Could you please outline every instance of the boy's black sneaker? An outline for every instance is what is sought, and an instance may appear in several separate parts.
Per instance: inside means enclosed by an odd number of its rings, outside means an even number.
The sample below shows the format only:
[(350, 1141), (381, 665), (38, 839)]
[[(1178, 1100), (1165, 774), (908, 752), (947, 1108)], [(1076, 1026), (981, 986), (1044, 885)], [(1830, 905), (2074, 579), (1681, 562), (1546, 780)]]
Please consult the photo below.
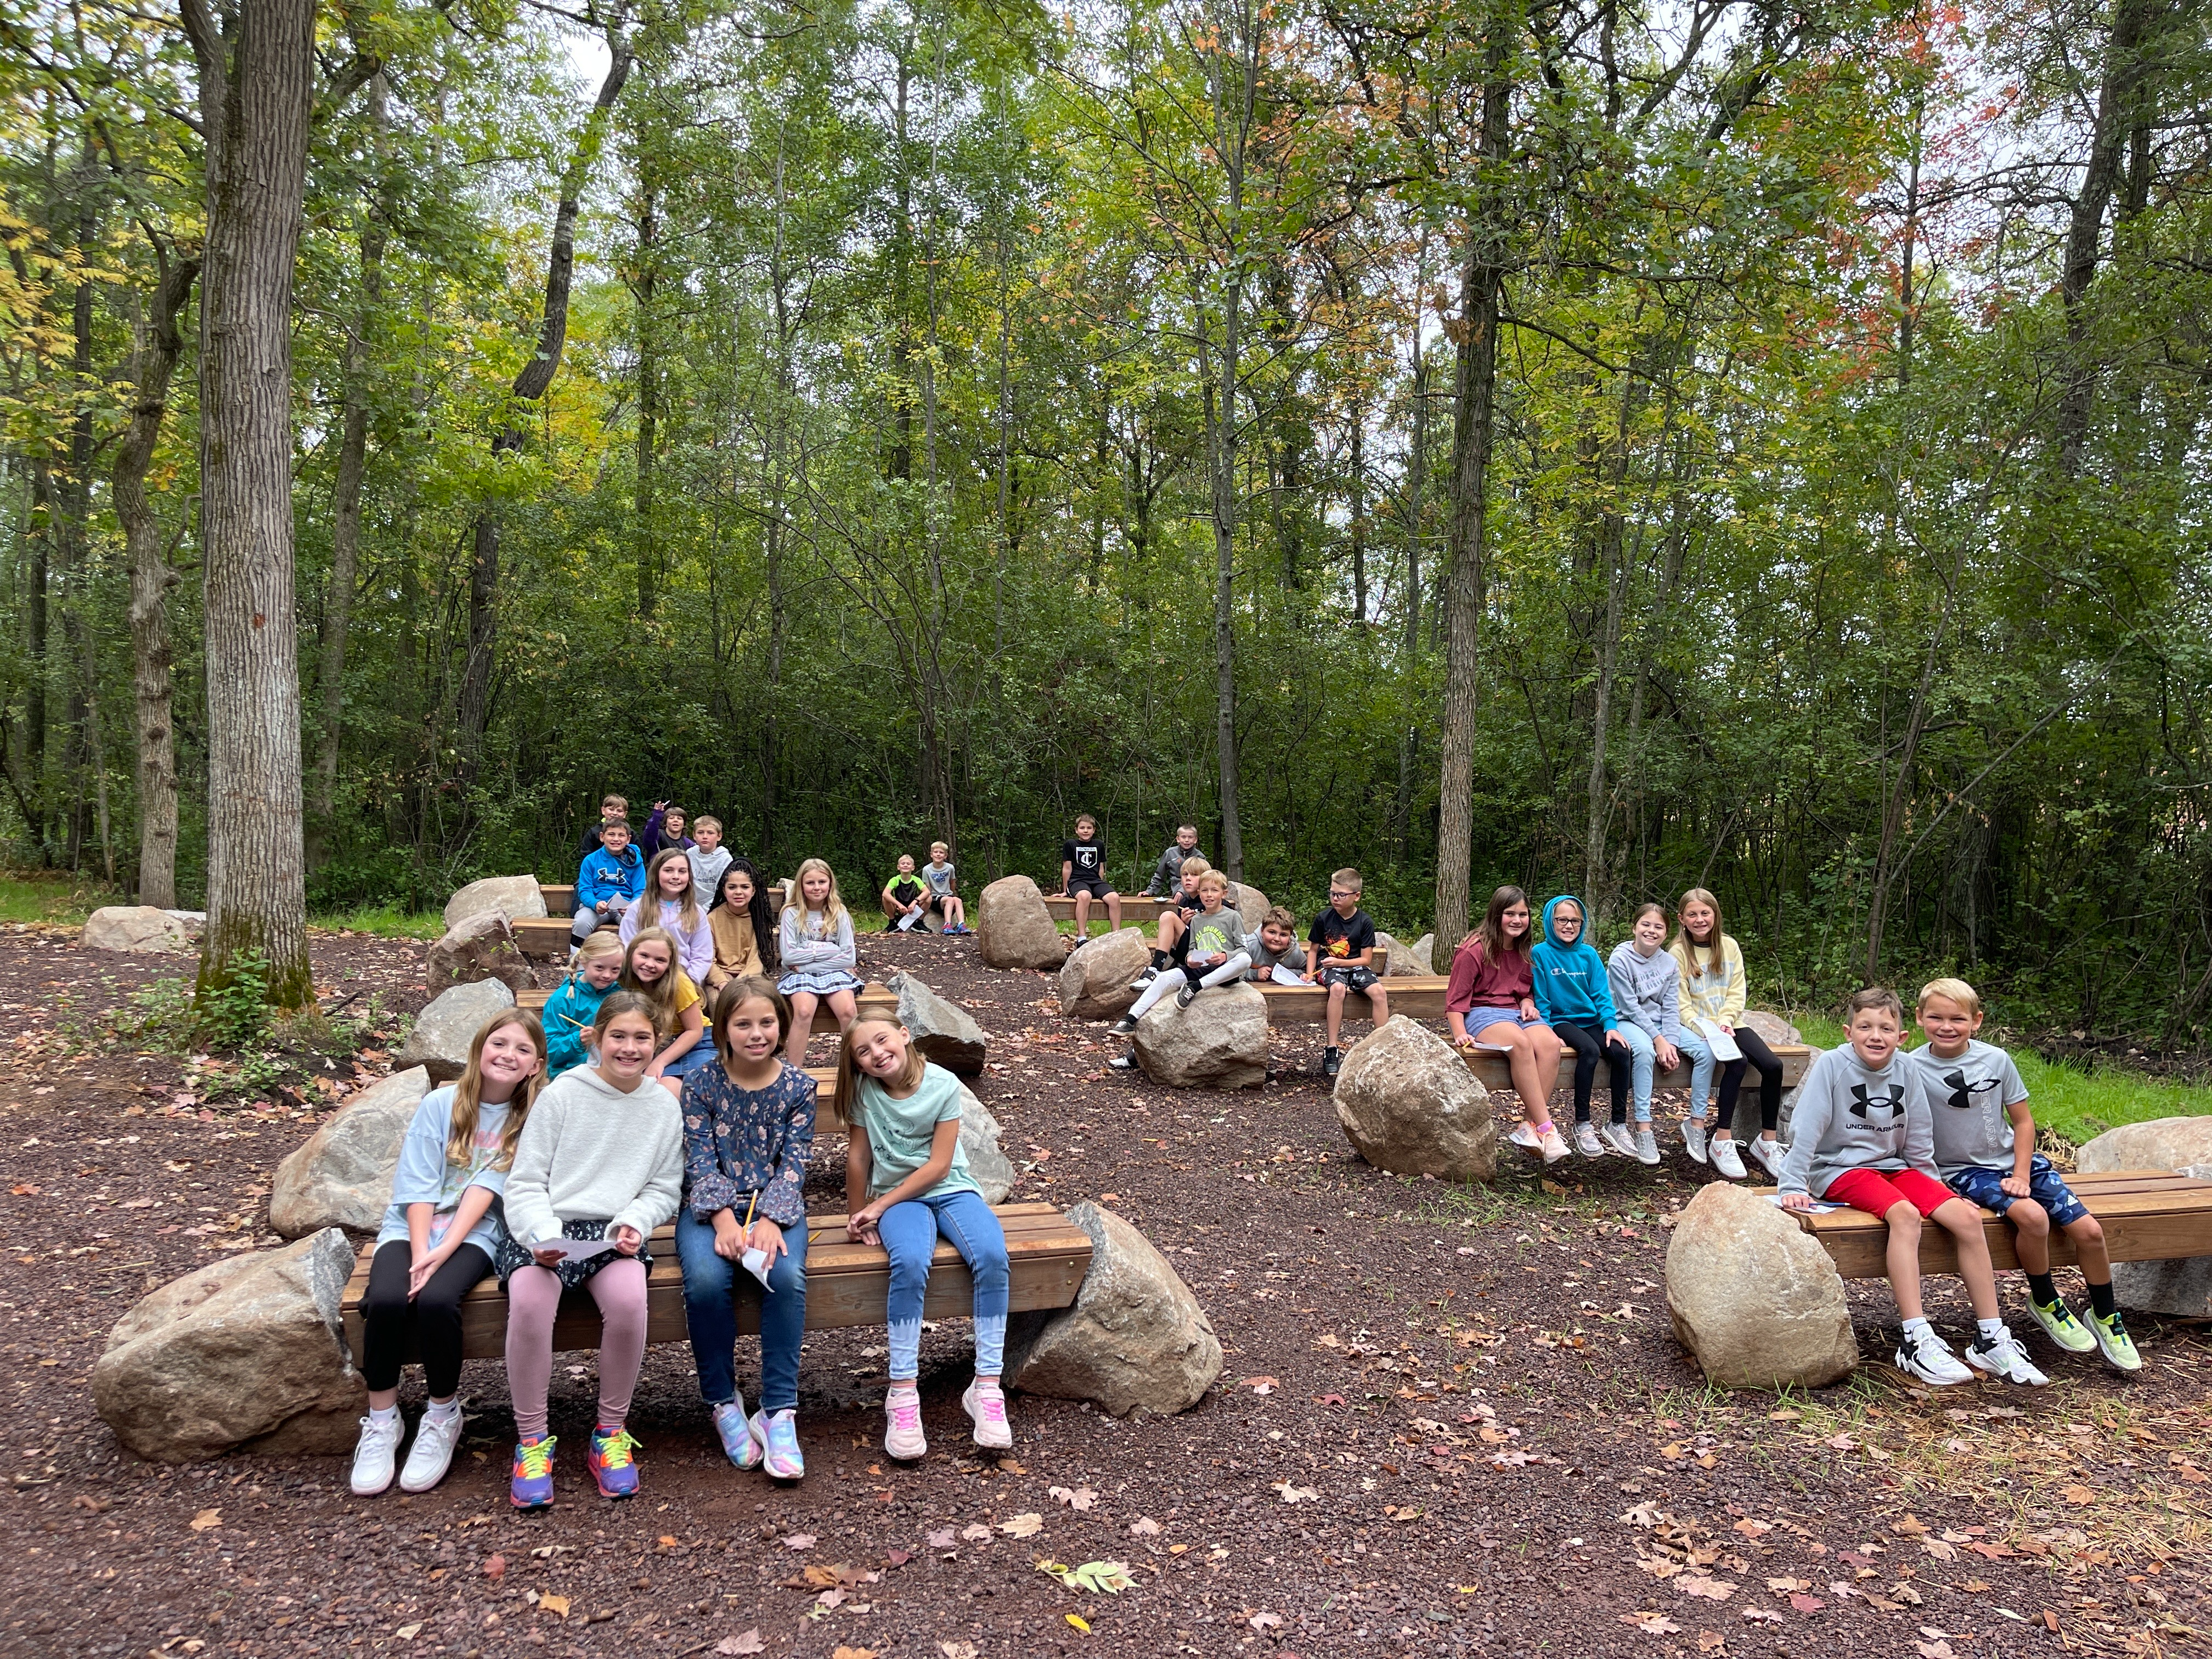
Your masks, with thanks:
[(1322, 1070), (1324, 1076), (1334, 1077), (1339, 1074), (1341, 1066), (1340, 1050), (1335, 1047), (1330, 1047), (1325, 1049)]
[(1110, 1029), (1110, 1034), (1120, 1036), (1131, 1035), (1137, 1028), (1137, 1021), (1132, 1015), (1124, 1014)]
[(1187, 981), (1177, 993), (1176, 999), (1178, 1009), (1187, 1009), (1196, 998), (1200, 988), (1194, 982)]

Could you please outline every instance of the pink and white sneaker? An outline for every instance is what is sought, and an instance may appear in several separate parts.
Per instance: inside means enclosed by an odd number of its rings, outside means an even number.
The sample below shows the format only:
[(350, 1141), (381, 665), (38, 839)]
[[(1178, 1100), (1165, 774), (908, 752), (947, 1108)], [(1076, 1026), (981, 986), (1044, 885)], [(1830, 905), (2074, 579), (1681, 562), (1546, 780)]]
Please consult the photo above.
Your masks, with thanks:
[(987, 1384), (980, 1378), (972, 1382), (962, 1397), (961, 1404), (974, 1422), (973, 1438), (976, 1446), (994, 1449), (1010, 1449), (1012, 1441), (1003, 1391), (996, 1382)]
[(884, 1448), (888, 1455), (900, 1461), (918, 1461), (927, 1455), (927, 1444), (921, 1420), (918, 1389), (910, 1382), (902, 1388), (895, 1386), (887, 1394), (884, 1407), (887, 1421)]

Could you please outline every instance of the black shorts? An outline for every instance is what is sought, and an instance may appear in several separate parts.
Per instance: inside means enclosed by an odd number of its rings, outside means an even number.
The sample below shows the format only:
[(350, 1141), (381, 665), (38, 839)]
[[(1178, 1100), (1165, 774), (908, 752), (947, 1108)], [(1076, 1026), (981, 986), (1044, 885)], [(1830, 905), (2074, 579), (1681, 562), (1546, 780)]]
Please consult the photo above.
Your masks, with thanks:
[(1069, 881), (1067, 893), (1069, 896), (1086, 894), (1093, 899), (1104, 899), (1112, 890), (1109, 884), (1102, 878), (1083, 879), (1079, 878)]
[(1370, 969), (1363, 967), (1324, 967), (1320, 981), (1325, 986), (1342, 984), (1351, 992), (1365, 993), (1379, 982), (1379, 977)]
[(926, 912), (931, 914), (945, 914), (947, 896), (933, 892), (927, 896), (926, 902)]

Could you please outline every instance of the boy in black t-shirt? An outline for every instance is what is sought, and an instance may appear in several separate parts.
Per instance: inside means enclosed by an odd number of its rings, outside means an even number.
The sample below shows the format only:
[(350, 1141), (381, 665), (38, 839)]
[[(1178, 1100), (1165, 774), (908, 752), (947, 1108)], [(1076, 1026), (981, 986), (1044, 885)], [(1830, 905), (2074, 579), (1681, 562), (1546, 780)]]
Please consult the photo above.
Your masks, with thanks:
[(1086, 937), (1091, 902), (1095, 898), (1104, 901), (1112, 930), (1121, 927), (1121, 898), (1105, 877), (1104, 850), (1095, 817), (1085, 813), (1075, 819), (1073, 837), (1062, 842), (1062, 893), (1075, 899), (1075, 939), (1079, 943)]
[(1389, 1018), (1383, 981), (1370, 969), (1377, 938), (1372, 921), (1358, 907), (1364, 887), (1363, 878), (1356, 869), (1344, 868), (1332, 874), (1329, 893), (1331, 908), (1317, 915), (1308, 934), (1314, 960), (1303, 976), (1310, 984), (1317, 980), (1329, 989), (1325, 1018), (1324, 1075), (1333, 1077), (1340, 1071), (1340, 1028), (1346, 991), (1363, 991), (1370, 1000), (1372, 1023), (1377, 1028)]

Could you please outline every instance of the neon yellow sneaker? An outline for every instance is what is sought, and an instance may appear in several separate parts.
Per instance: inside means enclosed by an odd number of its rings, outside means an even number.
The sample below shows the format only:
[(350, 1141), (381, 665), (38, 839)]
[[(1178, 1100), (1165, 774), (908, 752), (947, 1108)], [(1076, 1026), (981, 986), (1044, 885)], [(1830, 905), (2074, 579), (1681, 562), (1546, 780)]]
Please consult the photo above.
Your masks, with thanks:
[(2088, 1322), (2095, 1340), (2107, 1363), (2121, 1371), (2134, 1372), (2142, 1369), (2142, 1362), (2136, 1346), (2117, 1311), (2107, 1318), (2092, 1312)]
[(2034, 1320), (2057, 1346), (2069, 1352), (2084, 1353), (2094, 1351), (2097, 1345), (2090, 1333), (2073, 1314), (2063, 1298), (2055, 1298), (2047, 1304), (2030, 1298), (2030, 1310)]

